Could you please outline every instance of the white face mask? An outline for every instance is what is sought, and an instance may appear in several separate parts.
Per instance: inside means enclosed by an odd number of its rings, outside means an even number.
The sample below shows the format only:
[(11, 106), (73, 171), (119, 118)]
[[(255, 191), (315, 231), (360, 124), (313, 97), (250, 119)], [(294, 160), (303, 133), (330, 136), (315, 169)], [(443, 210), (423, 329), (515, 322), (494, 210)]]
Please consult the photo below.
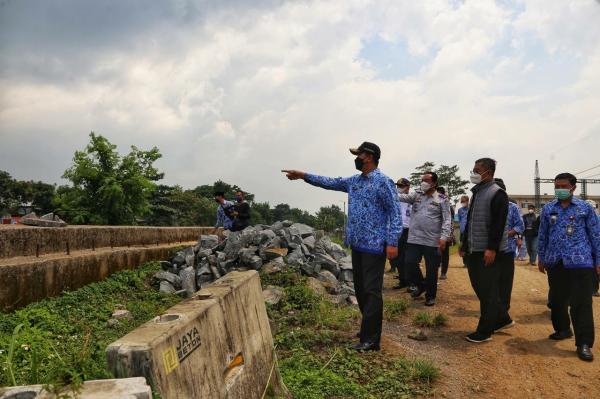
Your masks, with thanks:
[(530, 213), (528, 214), (534, 214), (534, 210), (532, 209), (531, 208), (528, 212)]
[(423, 192), (426, 192), (432, 188), (431, 184), (427, 182), (421, 182), (420, 187)]
[(408, 187), (405, 187), (401, 188), (397, 188), (397, 192), (400, 194), (407, 194), (409, 192), (409, 188)]
[(470, 174), (470, 179), (471, 183), (476, 184), (480, 184), (482, 179), (482, 175), (477, 173), (474, 173), (472, 170)]
[(468, 203), (464, 202), (463, 203), (462, 201), (461, 206), (465, 208), (468, 206)]

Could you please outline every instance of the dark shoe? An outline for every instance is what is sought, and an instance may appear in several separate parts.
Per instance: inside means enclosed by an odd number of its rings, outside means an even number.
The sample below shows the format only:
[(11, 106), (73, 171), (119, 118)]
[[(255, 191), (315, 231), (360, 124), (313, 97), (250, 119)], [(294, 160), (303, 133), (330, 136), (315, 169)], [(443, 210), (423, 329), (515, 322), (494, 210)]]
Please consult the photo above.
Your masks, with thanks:
[(446, 280), (447, 278), (446, 274), (441, 274), (440, 276), (440, 280)]
[(570, 329), (565, 331), (559, 332), (555, 332), (549, 335), (549, 339), (556, 340), (561, 340), (568, 339), (572, 337), (573, 337), (573, 333)]
[(359, 352), (375, 351), (379, 351), (380, 349), (380, 345), (376, 343), (366, 342), (362, 343), (360, 343), (353, 346), (353, 349)]
[(494, 332), (495, 332), (507, 329), (514, 327), (516, 323), (512, 320), (509, 320), (509, 321), (501, 323), (498, 324), (494, 330)]
[(411, 295), (413, 299), (418, 299), (425, 291), (425, 289), (423, 288), (418, 288), (412, 292)]
[(418, 289), (414, 286), (408, 286), (407, 290), (407, 294), (408, 293), (412, 294), (413, 292), (417, 290)]
[(595, 297), (600, 297), (600, 292), (597, 291), (593, 293), (592, 296)]
[(593, 361), (594, 356), (590, 349), (589, 345), (583, 344), (585, 345), (578, 346), (577, 349), (577, 354), (580, 359), (586, 361)]
[(360, 332), (357, 332), (355, 336), (358, 338), (360, 338)]
[(481, 343), (485, 342), (490, 341), (492, 340), (491, 336), (486, 335), (478, 332), (474, 332), (466, 336), (465, 339), (470, 342), (475, 343)]
[(425, 304), (424, 302), (425, 306), (434, 306), (435, 304), (435, 299), (431, 298), (430, 299), (426, 299)]
[(395, 279), (399, 279), (398, 280), (401, 278), (397, 275), (392, 277)]
[(400, 283), (396, 285), (392, 287), (392, 288), (396, 290), (404, 288), (405, 288), (408, 286), (404, 283)]

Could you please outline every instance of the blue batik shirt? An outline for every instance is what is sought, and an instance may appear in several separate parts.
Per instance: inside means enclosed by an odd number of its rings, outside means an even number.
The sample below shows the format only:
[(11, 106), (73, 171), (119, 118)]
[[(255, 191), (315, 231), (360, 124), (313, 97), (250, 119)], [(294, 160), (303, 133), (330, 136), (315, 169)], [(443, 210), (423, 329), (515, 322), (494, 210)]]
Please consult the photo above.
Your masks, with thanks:
[(457, 215), (458, 215), (460, 234), (464, 234), (466, 226), (467, 220), (468, 211), (468, 207), (460, 207), (458, 210)]
[(225, 208), (229, 208), (235, 205), (230, 201), (225, 200), (224, 203), (219, 205), (217, 209), (217, 220), (214, 228), (222, 227), (226, 230), (230, 230), (233, 225), (233, 220), (228, 217), (225, 213)]
[(565, 268), (590, 268), (600, 264), (600, 224), (591, 205), (580, 199), (573, 197), (571, 203), (564, 209), (557, 199), (544, 206), (540, 218), (540, 228), (538, 238), (538, 253), (540, 261), (550, 269), (562, 261)]
[[(523, 234), (525, 228), (523, 220), (518, 205), (512, 202), (509, 202), (509, 207), (506, 226), (505, 228), (506, 232), (511, 230), (515, 230), (518, 235)], [(515, 256), (516, 252), (517, 244), (517, 235), (512, 237), (508, 237), (508, 248), (507, 252)]]
[(385, 253), (385, 246), (397, 246), (399, 238), (402, 232), (402, 218), (396, 188), (393, 181), (379, 170), (376, 169), (365, 176), (360, 174), (345, 178), (331, 178), (309, 174), (305, 174), (304, 180), (312, 185), (330, 190), (341, 191), (348, 193), (348, 203), (349, 208), (345, 244), (358, 251), (377, 254)]

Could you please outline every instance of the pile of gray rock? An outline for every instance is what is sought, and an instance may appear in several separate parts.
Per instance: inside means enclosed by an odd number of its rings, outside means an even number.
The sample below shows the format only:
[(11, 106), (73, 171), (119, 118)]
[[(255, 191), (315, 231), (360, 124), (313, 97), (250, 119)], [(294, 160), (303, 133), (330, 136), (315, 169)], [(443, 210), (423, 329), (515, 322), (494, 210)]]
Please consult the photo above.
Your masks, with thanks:
[(64, 227), (68, 224), (62, 220), (59, 216), (53, 213), (49, 213), (42, 216), (38, 217), (35, 212), (30, 212), (32, 213), (27, 214), (21, 218), (21, 223), (25, 225), (44, 227)]
[(202, 235), (195, 246), (177, 252), (171, 260), (161, 262), (162, 269), (155, 276), (160, 282), (160, 291), (188, 296), (229, 272), (235, 270), (261, 270), (266, 273), (276, 273), (287, 267), (294, 267), (310, 277), (313, 285), (317, 282), (323, 287), (329, 299), (337, 303), (356, 303), (354, 288), (351, 258), (341, 246), (333, 242), (324, 233), (304, 224), (282, 221), (270, 225), (255, 225), (238, 232), (225, 232), (225, 239), (220, 241), (217, 235)]

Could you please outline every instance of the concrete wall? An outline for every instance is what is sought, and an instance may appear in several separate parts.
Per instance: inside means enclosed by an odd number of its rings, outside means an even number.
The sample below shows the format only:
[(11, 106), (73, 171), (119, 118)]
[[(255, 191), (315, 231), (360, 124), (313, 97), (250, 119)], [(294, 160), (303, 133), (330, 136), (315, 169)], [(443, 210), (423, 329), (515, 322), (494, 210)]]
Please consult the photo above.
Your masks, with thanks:
[(67, 243), (71, 251), (85, 250), (94, 248), (111, 247), (125, 247), (129, 246), (165, 244), (197, 240), (201, 234), (207, 234), (213, 229), (209, 227), (154, 227), (110, 226), (72, 226), (61, 228), (47, 228), (18, 225), (14, 226), (6, 226), (0, 225), (0, 258), (8, 258), (20, 256), (32, 256), (56, 253), (66, 253)]
[[(79, 393), (75, 396), (72, 391), (66, 390), (63, 394), (67, 397), (76, 397), (79, 399), (104, 399), (108, 398), (113, 399), (152, 399), (152, 393), (150, 388), (146, 383), (145, 379), (141, 378), (131, 378), (127, 379), (107, 380), (100, 380), (88, 381), (84, 383)], [(0, 388), (0, 399), (56, 399), (56, 395), (43, 389), (43, 385), (25, 386)]]
[[(71, 256), (63, 255), (53, 256), (47, 255), (41, 258), (34, 257), (5, 259), (0, 264), (0, 310), (9, 311), (46, 298), (58, 295), (64, 291), (77, 289), (94, 282), (101, 281), (111, 274), (120, 270), (136, 268), (146, 262), (153, 260), (168, 259), (173, 249), (183, 244), (176, 243), (144, 248), (99, 249), (94, 252), (90, 251), (76, 253)], [(196, 241), (184, 243), (184, 245), (193, 245)]]
[(110, 345), (107, 349), (108, 367), (117, 378), (143, 376), (160, 394), (163, 399), (224, 398), (260, 399), (269, 381), (277, 397), (283, 397), (285, 391), (274, 359), (272, 338), (258, 274), (256, 271), (232, 272), (199, 291), (191, 298), (169, 309), (165, 314), (143, 325)]

